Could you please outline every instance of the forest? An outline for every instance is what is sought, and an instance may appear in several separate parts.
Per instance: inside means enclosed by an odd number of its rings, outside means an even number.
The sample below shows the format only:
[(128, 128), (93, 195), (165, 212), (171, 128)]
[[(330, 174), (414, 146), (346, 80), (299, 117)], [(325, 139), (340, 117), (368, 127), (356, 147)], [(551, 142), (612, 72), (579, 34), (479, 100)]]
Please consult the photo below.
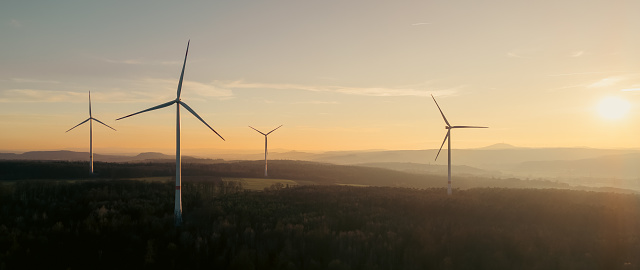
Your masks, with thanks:
[(184, 225), (178, 228), (173, 227), (173, 183), (111, 179), (78, 181), (34, 180), (11, 181), (0, 185), (0, 269), (625, 269), (640, 269), (640, 199), (639, 195), (552, 189), (521, 189), (481, 188), (455, 191), (448, 197), (444, 188), (359, 187), (331, 185), (273, 186), (262, 191), (246, 191), (238, 182), (204, 181), (183, 183)]

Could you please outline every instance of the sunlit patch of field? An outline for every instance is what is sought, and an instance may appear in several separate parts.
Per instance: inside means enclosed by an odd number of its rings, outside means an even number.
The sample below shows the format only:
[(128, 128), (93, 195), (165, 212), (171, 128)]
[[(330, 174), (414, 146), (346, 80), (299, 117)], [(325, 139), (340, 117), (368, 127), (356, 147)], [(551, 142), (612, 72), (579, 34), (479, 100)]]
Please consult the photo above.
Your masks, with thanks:
[(257, 178), (223, 178), (223, 182), (229, 182), (233, 181), (242, 183), (244, 189), (251, 190), (257, 190), (261, 191), (275, 184), (280, 183), (284, 186), (294, 186), (303, 184), (296, 182), (298, 181), (283, 179), (258, 178)]
[(360, 187), (369, 187), (369, 185), (357, 184), (342, 184), (338, 183), (338, 184), (335, 185), (344, 186)]
[(72, 183), (76, 183), (86, 181), (90, 181), (87, 179), (22, 179), (20, 180), (6, 180), (0, 181), (0, 185), (13, 185), (19, 182), (43, 182), (41, 183), (48, 182), (57, 182)]
[(163, 182), (174, 181), (174, 178), (171, 176), (161, 176), (157, 177), (150, 177), (132, 178), (131, 180), (141, 181), (148, 182)]

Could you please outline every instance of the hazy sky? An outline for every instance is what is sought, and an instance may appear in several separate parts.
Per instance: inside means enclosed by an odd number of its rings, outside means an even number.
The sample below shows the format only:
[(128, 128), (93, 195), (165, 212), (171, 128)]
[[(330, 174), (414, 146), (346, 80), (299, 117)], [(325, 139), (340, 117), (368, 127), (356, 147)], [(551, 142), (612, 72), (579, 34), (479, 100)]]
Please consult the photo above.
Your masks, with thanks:
[[(444, 123), (430, 95), (434, 94), (452, 125), (485, 125), (490, 129), (454, 130), (453, 148), (481, 147), (499, 142), (532, 147), (557, 147), (640, 148), (640, 91), (620, 91), (640, 88), (640, 2), (603, 0), (517, 1), (438, 0), (434, 1), (185, 1), (184, 5), (174, 1), (4, 1), (0, 9), (0, 150), (88, 150), (88, 125), (64, 132), (88, 117), (88, 91), (92, 91), (93, 115), (119, 131), (94, 125), (94, 146), (97, 152), (171, 151), (175, 146), (175, 106), (116, 121), (121, 117), (174, 99), (187, 41), (191, 40), (182, 98), (228, 141), (222, 141), (195, 118), (182, 110), (182, 144), (186, 154), (196, 148), (252, 150), (261, 151), (264, 138), (247, 125), (266, 131), (285, 125), (268, 137), (271, 149), (310, 150), (400, 149), (438, 149), (445, 134)], [(612, 120), (597, 108), (607, 97), (617, 97), (622, 107), (629, 105), (627, 112)]]

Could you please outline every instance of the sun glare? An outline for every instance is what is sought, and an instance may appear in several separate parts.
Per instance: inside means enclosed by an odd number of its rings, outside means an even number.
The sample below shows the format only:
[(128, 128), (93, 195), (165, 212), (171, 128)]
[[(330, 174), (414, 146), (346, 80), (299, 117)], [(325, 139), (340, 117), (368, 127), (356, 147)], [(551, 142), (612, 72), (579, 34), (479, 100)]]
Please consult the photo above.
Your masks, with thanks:
[(599, 102), (597, 109), (600, 116), (607, 119), (612, 120), (619, 119), (625, 116), (629, 110), (630, 106), (629, 102), (621, 98), (617, 97), (606, 97)]

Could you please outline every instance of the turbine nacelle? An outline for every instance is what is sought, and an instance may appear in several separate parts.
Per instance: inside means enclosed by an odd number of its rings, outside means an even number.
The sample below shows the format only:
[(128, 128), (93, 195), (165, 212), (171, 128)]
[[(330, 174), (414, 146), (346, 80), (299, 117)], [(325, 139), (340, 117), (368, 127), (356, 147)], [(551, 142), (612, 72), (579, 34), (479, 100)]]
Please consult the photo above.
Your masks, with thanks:
[(224, 140), (224, 138), (217, 132), (201, 117), (188, 105), (180, 99), (185, 69), (190, 41), (189, 40), (187, 47), (183, 64), (179, 80), (175, 99), (167, 102), (141, 111), (116, 119), (119, 120), (142, 113), (159, 109), (174, 105), (176, 105), (176, 178), (174, 210), (174, 221), (176, 227), (181, 226), (182, 222), (182, 209), (181, 186), (181, 163), (180, 140), (180, 107), (184, 108), (205, 125), (219, 137)]
[(88, 121), (92, 120), (96, 121), (101, 124), (115, 131), (116, 131), (115, 129), (111, 127), (97, 119), (92, 117), (91, 103), (90, 90), (89, 93), (89, 115), (91, 116), (79, 124), (73, 127), (66, 131), (67, 132), (68, 132), (81, 125)]
[(226, 140), (216, 131), (203, 119), (191, 108), (184, 102), (182, 102), (180, 97), (186, 63), (188, 52), (190, 40), (189, 40), (186, 51), (182, 69), (178, 85), (176, 99), (135, 113), (117, 119), (115, 120), (120, 120), (132, 116), (142, 113), (162, 108), (170, 106), (176, 104), (178, 107), (181, 106), (183, 107), (204, 124), (217, 135), (223, 140)]
[(262, 135), (264, 135), (265, 139), (265, 177), (268, 177), (267, 166), (267, 153), (268, 155), (267, 141), (268, 135), (283, 126), (284, 125), (281, 125), (276, 128), (266, 133), (262, 132), (251, 126), (249, 126), (249, 127)]
[(435, 159), (436, 161), (444, 145), (447, 141), (449, 142), (448, 149), (448, 193), (450, 196), (451, 192), (451, 140), (450, 138), (451, 130), (457, 128), (486, 128), (488, 127), (474, 126), (451, 126), (438, 104), (433, 95), (431, 95), (439, 110), (445, 123), (446, 123), (445, 130), (446, 128), (447, 132), (444, 139), (442, 144), (436, 155)]
[(95, 121), (115, 131), (117, 131), (115, 129), (111, 127), (99, 120), (93, 117), (92, 116), (91, 103), (90, 90), (89, 93), (89, 118), (80, 123), (66, 131), (67, 132), (68, 132), (81, 125), (87, 122), (91, 123), (90, 124), (90, 138), (89, 142), (90, 146), (89, 152), (90, 166), (90, 171), (92, 175), (93, 173), (93, 153), (92, 140), (93, 142), (92, 135), (92, 121)]

